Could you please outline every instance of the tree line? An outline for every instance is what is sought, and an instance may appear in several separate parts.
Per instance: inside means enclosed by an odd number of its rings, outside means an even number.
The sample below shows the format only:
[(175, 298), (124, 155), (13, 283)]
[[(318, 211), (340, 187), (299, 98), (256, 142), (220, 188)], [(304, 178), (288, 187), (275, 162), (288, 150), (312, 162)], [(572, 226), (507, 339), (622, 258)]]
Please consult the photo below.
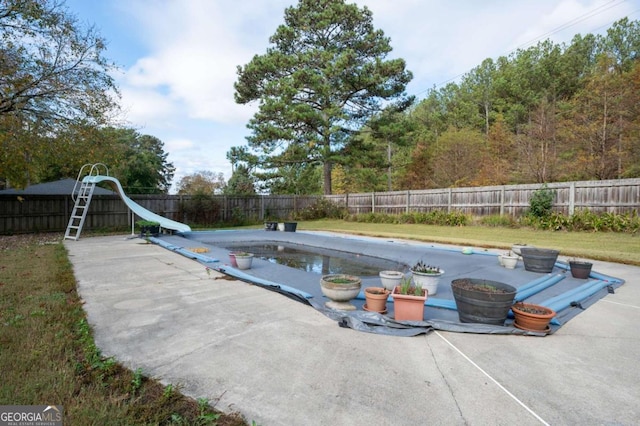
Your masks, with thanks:
[[(260, 189), (273, 193), (343, 193), (560, 181), (628, 178), (640, 176), (640, 23), (624, 18), (614, 23), (603, 35), (576, 35), (570, 43), (557, 43), (547, 40), (496, 59), (488, 58), (456, 81), (430, 90), (424, 98), (416, 102), (402, 91), (412, 76), (401, 61), (373, 71), (369, 64), (385, 65), (384, 58), (390, 50), (389, 40), (370, 26), (370, 11), (352, 6), (346, 14), (344, 1), (303, 1), (285, 11), (285, 22), (270, 39), (273, 46), (237, 71), (236, 100), (241, 103), (259, 99), (260, 110), (249, 123), (248, 147), (233, 147), (226, 156), (243, 175), (249, 174)], [(359, 80), (364, 69), (372, 79)], [(343, 36), (358, 39), (345, 42)], [(357, 21), (360, 31), (352, 31)], [(358, 100), (348, 97), (358, 92)]]
[[(419, 101), (404, 91), (413, 76), (403, 59), (389, 59), (391, 40), (374, 27), (371, 10), (340, 0), (301, 0), (284, 10), (284, 21), (269, 40), (270, 48), (236, 69), (235, 98), (238, 103), (259, 102), (258, 111), (247, 126), (251, 133), (246, 144), (234, 147), (226, 154), (234, 172), (228, 183), (219, 172), (204, 170), (183, 178), (176, 186), (180, 193), (252, 194), (257, 191), (278, 194), (323, 194), (579, 180), (640, 177), (640, 23), (626, 18), (614, 23), (603, 35), (576, 35), (571, 42), (558, 44), (548, 40), (496, 59), (488, 58), (457, 81), (432, 89)], [(129, 193), (168, 192), (175, 169), (168, 159), (161, 140), (115, 121), (119, 108), (119, 93), (110, 73), (116, 67), (105, 57), (106, 43), (94, 28), (81, 25), (61, 0), (0, 0), (0, 186), (17, 186), (74, 176), (84, 163), (106, 162)]]

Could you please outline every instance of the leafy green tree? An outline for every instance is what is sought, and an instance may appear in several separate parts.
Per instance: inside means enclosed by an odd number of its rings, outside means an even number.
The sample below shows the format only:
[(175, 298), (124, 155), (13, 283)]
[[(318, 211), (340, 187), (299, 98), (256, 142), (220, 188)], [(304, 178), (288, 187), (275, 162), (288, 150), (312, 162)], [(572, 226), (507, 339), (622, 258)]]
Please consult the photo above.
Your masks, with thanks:
[(471, 97), (480, 110), (484, 123), (484, 130), (486, 135), (489, 136), (490, 126), (490, 119), (493, 108), (494, 95), (493, 81), (495, 77), (496, 69), (495, 64), (491, 58), (487, 58), (477, 67), (472, 70), (464, 76), (461, 85), (463, 87), (467, 87)]
[(114, 96), (117, 92), (110, 72), (114, 66), (103, 57), (106, 44), (93, 27), (84, 29), (73, 15), (68, 12), (63, 3), (53, 0), (3, 0), (0, 4), (0, 27), (2, 35), (0, 39), (0, 115), (19, 114), (29, 121), (41, 120), (53, 126), (59, 122), (82, 118), (101, 122), (107, 112), (116, 107)]
[[(369, 117), (380, 110), (382, 101), (396, 101), (406, 107), (412, 101), (403, 93), (412, 76), (402, 59), (385, 59), (391, 50), (390, 41), (381, 30), (374, 30), (371, 11), (366, 7), (360, 9), (354, 4), (346, 4), (344, 0), (300, 0), (297, 6), (285, 9), (285, 24), (280, 26), (269, 40), (273, 44), (264, 55), (257, 55), (246, 65), (238, 68), (238, 79), (234, 86), (236, 102), (243, 104), (259, 100), (259, 110), (247, 125), (253, 134), (247, 138), (250, 146), (262, 152), (261, 168), (276, 168), (290, 161), (307, 164), (322, 164), (324, 193), (332, 194), (331, 172), (333, 165), (342, 163), (351, 134)], [(295, 145), (299, 148), (294, 159), (282, 156), (287, 145)]]
[(433, 179), (437, 187), (451, 187), (470, 186), (482, 168), (482, 160), (486, 151), (485, 137), (479, 130), (467, 129), (458, 130), (452, 127), (439, 138), (436, 144), (432, 148), (432, 157)]
[(272, 194), (297, 194), (301, 195), (322, 194), (322, 170), (315, 164), (291, 163), (293, 164), (283, 165), (273, 172), (261, 173), (256, 173), (256, 178), (264, 182), (259, 189)]
[(601, 55), (599, 65), (587, 79), (584, 89), (574, 97), (568, 117), (564, 122), (564, 132), (569, 145), (568, 151), (572, 153), (570, 157), (574, 170), (574, 177), (582, 179), (612, 179), (622, 177), (628, 161), (630, 149), (629, 142), (637, 137), (633, 134), (639, 120), (637, 102), (640, 100), (632, 78), (627, 78), (631, 73), (617, 73), (615, 66), (615, 59), (607, 55)]
[(142, 135), (132, 128), (107, 128), (100, 131), (106, 135), (104, 138), (122, 149), (123, 155), (116, 159), (114, 164), (106, 164), (111, 167), (113, 175), (119, 179), (125, 191), (134, 194), (149, 194), (168, 193), (175, 170), (173, 164), (167, 161), (168, 153), (164, 152), (162, 141), (154, 136)]
[[(0, 5), (0, 149), (0, 178), (10, 182), (13, 187), (23, 187), (54, 175), (65, 173), (54, 158), (75, 150), (58, 137), (71, 126), (83, 123), (95, 126), (106, 123), (117, 109), (118, 93), (110, 72), (115, 68), (103, 55), (106, 46), (104, 41), (93, 27), (84, 28), (66, 8), (63, 2), (55, 0), (1, 0)], [(83, 146), (82, 151), (89, 151), (90, 146)]]
[(630, 70), (640, 58), (640, 21), (631, 21), (626, 17), (614, 23), (607, 31), (607, 34), (601, 42), (603, 52), (613, 59), (615, 69), (620, 73)]
[(224, 192), (226, 185), (223, 173), (216, 173), (211, 171), (203, 170), (189, 175), (183, 176), (177, 184), (176, 187), (178, 194), (186, 194), (190, 195), (199, 194), (205, 194), (212, 195)]
[(251, 175), (247, 165), (241, 164), (236, 166), (231, 177), (228, 182), (224, 192), (225, 195), (254, 195), (256, 194), (254, 178)]

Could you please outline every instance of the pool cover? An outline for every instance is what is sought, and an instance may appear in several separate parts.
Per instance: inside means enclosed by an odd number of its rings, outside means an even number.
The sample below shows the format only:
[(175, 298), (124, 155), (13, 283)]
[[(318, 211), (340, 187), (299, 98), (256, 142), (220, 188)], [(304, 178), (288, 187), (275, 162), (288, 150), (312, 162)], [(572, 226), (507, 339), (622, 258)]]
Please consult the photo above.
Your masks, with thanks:
[[(450, 284), (452, 280), (460, 278), (478, 278), (506, 283), (517, 289), (516, 301), (539, 304), (554, 309), (558, 315), (551, 322), (548, 334), (552, 334), (564, 324), (607, 294), (615, 291), (625, 281), (593, 271), (588, 279), (577, 279), (572, 277), (565, 262), (558, 261), (550, 274), (526, 271), (521, 259), (515, 269), (507, 269), (499, 265), (496, 250), (458, 247), (412, 241), (366, 237), (322, 232), (278, 232), (258, 230), (236, 231), (210, 231), (188, 232), (177, 235), (164, 235), (150, 240), (166, 248), (198, 261), (206, 267), (279, 293), (313, 307), (336, 321), (340, 326), (366, 332), (402, 336), (412, 336), (429, 332), (435, 329), (457, 332), (493, 334), (520, 334), (543, 336), (547, 333), (531, 332), (514, 327), (512, 313), (503, 326), (460, 322)], [(228, 255), (231, 247), (265, 244), (292, 245), (322, 252), (330, 251), (341, 257), (356, 260), (364, 255), (369, 259), (380, 259), (382, 266), (396, 261), (400, 269), (408, 273), (408, 267), (420, 260), (444, 269), (436, 295), (428, 297), (425, 306), (425, 321), (395, 321), (392, 298), (387, 303), (388, 314), (363, 311), (364, 300), (363, 293), (351, 302), (358, 309), (354, 311), (338, 311), (326, 308), (327, 298), (322, 295), (319, 282), (322, 274), (282, 265), (255, 257), (251, 269), (241, 270), (231, 266)], [(370, 286), (381, 287), (379, 276), (361, 276), (363, 289)], [(204, 246), (210, 250), (206, 253), (195, 253), (192, 248)]]

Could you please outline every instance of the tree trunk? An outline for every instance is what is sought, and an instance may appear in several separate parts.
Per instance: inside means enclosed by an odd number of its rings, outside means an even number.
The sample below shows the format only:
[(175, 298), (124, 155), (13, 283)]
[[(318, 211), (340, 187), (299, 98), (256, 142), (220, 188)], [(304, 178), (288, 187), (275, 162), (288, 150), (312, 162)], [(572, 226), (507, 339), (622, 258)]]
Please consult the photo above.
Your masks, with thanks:
[(328, 161), (325, 161), (323, 165), (323, 177), (324, 195), (331, 195), (332, 193), (332, 178), (331, 174), (332, 170), (332, 163)]

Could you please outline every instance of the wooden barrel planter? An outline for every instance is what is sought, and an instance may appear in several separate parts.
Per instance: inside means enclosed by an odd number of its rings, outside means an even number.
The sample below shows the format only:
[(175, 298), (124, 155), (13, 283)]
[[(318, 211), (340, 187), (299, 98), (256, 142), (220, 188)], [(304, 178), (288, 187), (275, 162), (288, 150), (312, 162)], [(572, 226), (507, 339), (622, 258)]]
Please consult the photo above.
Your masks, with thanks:
[(559, 254), (559, 250), (539, 248), (527, 248), (523, 247), (521, 250), (521, 255), (523, 259), (525, 270), (540, 273), (548, 273), (552, 272)]
[(459, 316), (460, 321), (464, 323), (480, 323), (503, 326), (515, 298), (516, 292), (516, 288), (510, 285), (500, 282), (482, 279), (469, 278), (453, 279), (451, 285)]
[(591, 272), (592, 266), (592, 262), (576, 261), (570, 261), (569, 264), (571, 273), (574, 278), (585, 279), (589, 278)]

